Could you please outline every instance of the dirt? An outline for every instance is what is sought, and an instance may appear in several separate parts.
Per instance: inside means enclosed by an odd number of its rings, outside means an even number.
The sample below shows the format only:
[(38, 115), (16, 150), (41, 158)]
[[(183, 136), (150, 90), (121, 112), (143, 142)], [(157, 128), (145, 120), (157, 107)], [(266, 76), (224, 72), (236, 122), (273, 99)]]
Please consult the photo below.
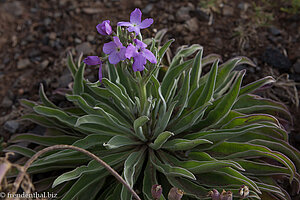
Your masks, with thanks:
[[(153, 0), (145, 1), (139, 0), (135, 1), (115, 0), (94, 1), (64, 0), (18, 1), (0, 0), (0, 124), (3, 125), (6, 121), (18, 119), (23, 111), (18, 100), (24, 98), (38, 101), (38, 90), (40, 83), (43, 83), (50, 99), (57, 99), (53, 92), (58, 88), (66, 88), (72, 79), (66, 69), (66, 58), (67, 52), (71, 52), (76, 57), (82, 51), (85, 55), (101, 55), (102, 44), (110, 40), (98, 34), (95, 27), (101, 21), (109, 19), (114, 27), (118, 21), (128, 20), (130, 12), (137, 6), (143, 11), (143, 18), (150, 17), (154, 18), (154, 24), (148, 30), (143, 30), (143, 34), (150, 37), (163, 28), (169, 28), (165, 40), (172, 38), (177, 39), (171, 49), (175, 51), (178, 46), (198, 43), (204, 47), (204, 55), (215, 53), (219, 54), (226, 60), (238, 55), (243, 55), (249, 57), (257, 64), (256, 68), (245, 66), (239, 68), (247, 68), (247, 77), (245, 83), (270, 75), (279, 80), (268, 92), (262, 93), (267, 97), (280, 101), (287, 105), (293, 115), (294, 123), (291, 127), (291, 143), (299, 148), (300, 136), (300, 117), (298, 108), (299, 100), (299, 90), (296, 86), (300, 81), (300, 15), (283, 12), (281, 8), (288, 6), (284, 1), (215, 0), (213, 5), (203, 1), (159, 1)], [(96, 80), (97, 76), (95, 69), (91, 67), (87, 71), (86, 77)], [(15, 132), (22, 132), (28, 130), (28, 124), (21, 124)], [(7, 140), (11, 135), (1, 127), (0, 134)], [(275, 58), (280, 60), (272, 64)], [(290, 79), (285, 78), (288, 74)]]

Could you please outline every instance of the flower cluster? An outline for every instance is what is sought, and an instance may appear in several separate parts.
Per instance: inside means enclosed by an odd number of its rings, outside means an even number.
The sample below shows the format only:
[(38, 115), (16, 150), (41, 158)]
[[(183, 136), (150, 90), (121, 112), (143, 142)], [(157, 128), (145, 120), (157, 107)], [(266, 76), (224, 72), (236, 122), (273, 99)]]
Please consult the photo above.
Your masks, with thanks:
[[(112, 35), (112, 41), (104, 44), (103, 48), (103, 52), (108, 55), (108, 61), (112, 64), (116, 64), (127, 59), (133, 60), (132, 67), (133, 71), (144, 71), (147, 60), (152, 63), (157, 63), (156, 57), (154, 55), (150, 50), (146, 49), (147, 45), (140, 40), (136, 38), (140, 34), (140, 30), (149, 27), (153, 23), (153, 19), (149, 18), (142, 21), (141, 19), (142, 13), (137, 7), (130, 15), (130, 22), (120, 22), (116, 25), (121, 26), (126, 26), (128, 32), (135, 32), (134, 37), (128, 37), (126, 41), (121, 42), (119, 37), (113, 33), (111, 25), (109, 20), (106, 20), (96, 26), (97, 31), (102, 35)], [(99, 65), (99, 80), (102, 81), (102, 63), (105, 58), (101, 58), (97, 56), (89, 56), (82, 61), (88, 65)]]

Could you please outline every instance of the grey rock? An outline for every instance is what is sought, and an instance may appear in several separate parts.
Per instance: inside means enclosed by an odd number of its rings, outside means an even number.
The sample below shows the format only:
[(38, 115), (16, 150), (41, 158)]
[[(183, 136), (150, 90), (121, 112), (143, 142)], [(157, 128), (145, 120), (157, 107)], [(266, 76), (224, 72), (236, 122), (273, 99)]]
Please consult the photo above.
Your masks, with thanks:
[(234, 14), (234, 8), (230, 6), (226, 5), (225, 4), (222, 10), (222, 14), (225, 16), (233, 16)]
[(5, 130), (13, 134), (13, 133), (17, 133), (16, 132), (19, 127), (19, 122), (15, 120), (11, 120), (6, 122), (5, 123), (3, 127), (4, 129)]
[(83, 13), (91, 15), (95, 14), (103, 12), (102, 11), (102, 9), (98, 8), (83, 8), (82, 11)]
[(39, 49), (33, 48), (35, 49), (30, 49), (28, 55), (31, 59), (32, 58), (37, 57), (41, 55), (41, 53)]
[(48, 60), (44, 60), (40, 65), (41, 69), (45, 69), (49, 64), (49, 61)]
[(11, 2), (5, 3), (3, 6), (5, 10), (9, 13), (14, 15), (14, 16), (18, 17), (22, 15), (24, 10), (22, 5), (21, 2), (17, 1), (13, 1)]
[(77, 45), (75, 48), (78, 53), (83, 53), (85, 55), (92, 53), (93, 53), (93, 50), (90, 43), (88, 42), (84, 42), (84, 43)]
[(243, 11), (245, 11), (249, 8), (249, 4), (245, 2), (240, 2), (242, 3), (239, 3), (237, 7)]
[(200, 8), (198, 7), (196, 10), (192, 11), (193, 15), (197, 17), (199, 20), (204, 21), (209, 21), (210, 16)]
[(148, 4), (142, 11), (143, 14), (149, 14), (153, 8), (154, 7), (153, 4)]
[(281, 35), (281, 31), (277, 28), (273, 26), (269, 28), (270, 33), (275, 36), (277, 36)]
[(8, 97), (6, 96), (5, 96), (2, 101), (1, 103), (1, 107), (6, 108), (10, 108), (13, 104), (12, 100)]
[(29, 59), (22, 59), (18, 61), (17, 65), (17, 69), (23, 69), (29, 66), (31, 63)]
[(196, 17), (195, 17), (191, 19), (189, 19), (186, 23), (186, 27), (192, 32), (197, 31), (199, 27), (198, 25), (198, 21)]
[(77, 38), (76, 37), (74, 41), (76, 42), (74, 43), (80, 44), (82, 42), (81, 39)]
[(51, 18), (48, 17), (44, 19), (44, 25), (46, 26), (50, 25), (52, 21)]
[(66, 74), (62, 76), (61, 76), (58, 81), (59, 87), (65, 88), (69, 86), (67, 85), (74, 80), (73, 79), (71, 75), (72, 74)]
[(94, 35), (88, 35), (87, 38), (87, 40), (91, 42), (92, 41), (95, 39)]
[(295, 64), (294, 62), (293, 68), (296, 73), (300, 74), (300, 60), (299, 58), (296, 62)]
[(182, 22), (187, 20), (191, 18), (189, 13), (191, 9), (190, 7), (181, 7), (176, 13), (176, 17), (179, 22)]
[(279, 49), (275, 48), (272, 48), (268, 47), (263, 54), (262, 58), (264, 62), (265, 62), (269, 65), (275, 68), (282, 70), (287, 71), (291, 68), (291, 64), (290, 60), (281, 53)]

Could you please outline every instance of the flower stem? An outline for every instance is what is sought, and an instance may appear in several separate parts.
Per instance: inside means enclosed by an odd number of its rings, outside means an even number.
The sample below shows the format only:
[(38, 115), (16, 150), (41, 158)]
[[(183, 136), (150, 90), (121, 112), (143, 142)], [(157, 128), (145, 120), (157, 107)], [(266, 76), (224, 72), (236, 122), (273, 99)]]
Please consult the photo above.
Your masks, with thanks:
[(141, 117), (144, 113), (144, 107), (146, 103), (147, 99), (147, 96), (146, 85), (145, 85), (141, 75), (140, 72), (137, 72), (137, 76), (139, 79), (139, 87), (140, 101), (141, 111), (140, 109), (141, 113)]

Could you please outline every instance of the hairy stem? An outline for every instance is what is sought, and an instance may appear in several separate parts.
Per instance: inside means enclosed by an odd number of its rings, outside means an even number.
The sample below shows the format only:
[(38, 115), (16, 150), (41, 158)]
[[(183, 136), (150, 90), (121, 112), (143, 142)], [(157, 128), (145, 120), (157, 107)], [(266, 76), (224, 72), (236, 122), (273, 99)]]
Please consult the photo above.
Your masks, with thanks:
[(21, 171), (18, 175), (13, 185), (12, 194), (15, 194), (17, 191), (25, 175), (27, 170), (34, 161), (41, 155), (49, 151), (51, 151), (61, 149), (70, 149), (78, 151), (83, 153), (95, 160), (108, 170), (115, 178), (119, 181), (132, 193), (133, 197), (137, 200), (141, 200), (139, 196), (136, 193), (126, 182), (117, 172), (106, 163), (98, 157), (92, 153), (84, 149), (75, 146), (69, 145), (53, 145), (55, 146), (48, 147), (39, 151), (27, 161), (25, 165), (23, 166)]
[(140, 80), (139, 81), (139, 87), (140, 101), (141, 111), (140, 109), (141, 113), (141, 117), (144, 113), (144, 107), (147, 101), (147, 97), (146, 86), (144, 83), (141, 75), (140, 72), (137, 72), (137, 76)]

